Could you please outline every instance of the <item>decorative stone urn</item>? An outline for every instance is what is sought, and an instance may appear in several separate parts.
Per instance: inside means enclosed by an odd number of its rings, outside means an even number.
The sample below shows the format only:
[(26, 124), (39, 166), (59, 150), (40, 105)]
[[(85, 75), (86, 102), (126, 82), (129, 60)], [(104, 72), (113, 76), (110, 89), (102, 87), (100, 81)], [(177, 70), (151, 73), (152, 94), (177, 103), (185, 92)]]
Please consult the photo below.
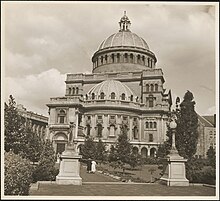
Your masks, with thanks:
[(166, 184), (168, 186), (189, 186), (189, 182), (186, 178), (185, 173), (185, 161), (186, 163), (187, 159), (185, 159), (179, 155), (177, 150), (175, 146), (175, 131), (176, 125), (175, 121), (173, 121), (170, 123), (170, 127), (172, 130), (172, 148), (170, 153), (164, 161), (164, 168), (163, 175), (160, 179), (160, 180), (162, 184)]

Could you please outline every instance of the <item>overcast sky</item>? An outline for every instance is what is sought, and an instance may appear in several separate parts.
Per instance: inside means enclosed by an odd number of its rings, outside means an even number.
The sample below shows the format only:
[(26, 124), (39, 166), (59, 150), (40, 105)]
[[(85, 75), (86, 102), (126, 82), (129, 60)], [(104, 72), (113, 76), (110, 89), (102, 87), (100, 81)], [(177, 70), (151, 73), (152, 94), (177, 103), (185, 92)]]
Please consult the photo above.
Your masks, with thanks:
[(4, 37), (3, 44), (4, 53), (3, 55), (4, 63), (2, 71), (4, 80), (3, 92), (7, 101), (9, 94), (14, 96), (17, 103), (22, 104), (29, 110), (46, 115), (48, 110), (46, 105), (51, 97), (65, 96), (65, 81), (67, 73), (89, 73), (92, 69), (92, 65), (91, 58), (103, 40), (112, 34), (118, 32), (119, 28), (118, 23), (125, 10), (131, 22), (131, 31), (144, 38), (158, 59), (157, 68), (162, 68), (165, 80), (165, 88), (171, 89), (174, 102), (176, 95), (182, 99), (186, 91), (189, 90), (194, 94), (194, 99), (196, 103), (196, 111), (200, 114), (215, 114), (216, 84), (216, 70), (215, 47), (216, 41), (215, 30), (217, 15), (214, 5), (199, 5), (199, 3), (191, 5), (152, 4), (146, 2), (138, 3), (62, 3), (54, 2), (44, 3), (24, 2), (22, 3), (4, 2), (4, 12), (2, 15), (2, 25)]

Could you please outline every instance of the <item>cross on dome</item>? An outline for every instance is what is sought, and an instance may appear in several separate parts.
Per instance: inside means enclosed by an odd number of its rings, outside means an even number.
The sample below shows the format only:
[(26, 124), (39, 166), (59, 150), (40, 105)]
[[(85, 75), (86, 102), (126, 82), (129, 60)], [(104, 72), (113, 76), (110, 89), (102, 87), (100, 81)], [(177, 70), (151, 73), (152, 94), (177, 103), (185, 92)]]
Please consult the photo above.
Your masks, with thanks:
[(124, 31), (131, 31), (129, 30), (131, 23), (129, 19), (126, 14), (126, 11), (124, 11), (124, 16), (121, 18), (119, 23), (120, 29), (119, 31), (121, 32)]

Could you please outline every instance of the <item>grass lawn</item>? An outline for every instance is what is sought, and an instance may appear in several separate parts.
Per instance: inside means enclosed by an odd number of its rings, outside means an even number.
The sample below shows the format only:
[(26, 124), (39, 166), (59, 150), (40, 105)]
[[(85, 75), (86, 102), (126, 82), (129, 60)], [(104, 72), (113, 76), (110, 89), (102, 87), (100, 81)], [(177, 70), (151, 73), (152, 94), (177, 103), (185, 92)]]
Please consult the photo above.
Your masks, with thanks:
[[(46, 184), (40, 184), (39, 189), (34, 191), (30, 191), (30, 196), (57, 196), (72, 196), (135, 196), (137, 198), (140, 196), (186, 196), (185, 198), (192, 196), (210, 196), (205, 198), (208, 200), (213, 196), (215, 195), (215, 189), (213, 188), (201, 186), (176, 187), (169, 187), (164, 185), (154, 184), (126, 184), (122, 185), (118, 184), (84, 184), (81, 186), (68, 185)], [(164, 199), (164, 197), (161, 198)]]
[[(155, 170), (152, 175), (153, 179), (153, 182), (161, 177), (160, 175), (161, 171), (162, 170), (158, 169), (158, 165), (144, 165), (141, 167), (139, 167), (133, 170), (130, 169), (128, 165), (127, 169), (125, 170), (125, 174), (128, 178), (130, 176), (135, 179), (139, 178), (145, 182), (151, 182), (151, 173), (149, 171), (150, 168), (154, 168)], [(121, 175), (122, 171), (122, 170), (117, 168), (115, 169), (114, 169), (110, 166), (108, 164), (104, 164), (100, 165), (100, 163), (97, 167), (97, 170), (102, 170), (107, 171), (112, 174), (117, 175)]]

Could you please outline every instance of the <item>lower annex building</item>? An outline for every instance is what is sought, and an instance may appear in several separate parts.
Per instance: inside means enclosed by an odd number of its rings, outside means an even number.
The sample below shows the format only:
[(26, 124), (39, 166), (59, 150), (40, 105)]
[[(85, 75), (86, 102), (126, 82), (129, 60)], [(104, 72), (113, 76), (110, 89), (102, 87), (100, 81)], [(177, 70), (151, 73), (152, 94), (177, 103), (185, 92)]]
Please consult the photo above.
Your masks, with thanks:
[(145, 40), (134, 33), (130, 31), (130, 21), (125, 13), (119, 23), (120, 28), (118, 32), (111, 35), (101, 43), (98, 49), (94, 54), (92, 58), (93, 68), (91, 74), (67, 74), (65, 96), (50, 98), (50, 102), (46, 105), (49, 107), (49, 117), (47, 137), (52, 141), (56, 153), (60, 153), (64, 150), (70, 135), (70, 128), (76, 131), (75, 141), (79, 152), (80, 145), (84, 143), (85, 136), (92, 136), (97, 141), (100, 137), (103, 142), (107, 143), (108, 150), (111, 145), (115, 143), (120, 132), (121, 125), (124, 124), (127, 128), (130, 141), (133, 146), (134, 151), (138, 152), (144, 157), (151, 156), (155, 156), (159, 144), (163, 143), (166, 139), (166, 135), (168, 116), (172, 104), (171, 91), (164, 88), (164, 78), (162, 69), (156, 66), (157, 59), (154, 53), (150, 50), (148, 45)]

